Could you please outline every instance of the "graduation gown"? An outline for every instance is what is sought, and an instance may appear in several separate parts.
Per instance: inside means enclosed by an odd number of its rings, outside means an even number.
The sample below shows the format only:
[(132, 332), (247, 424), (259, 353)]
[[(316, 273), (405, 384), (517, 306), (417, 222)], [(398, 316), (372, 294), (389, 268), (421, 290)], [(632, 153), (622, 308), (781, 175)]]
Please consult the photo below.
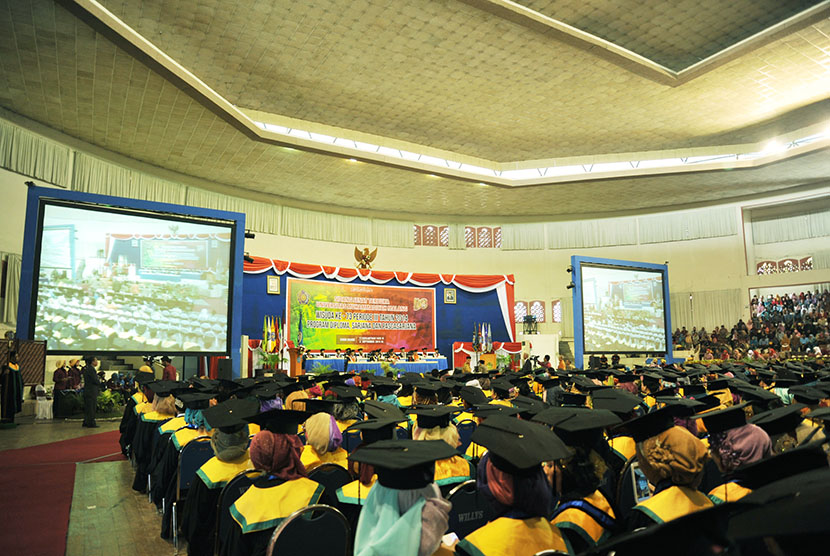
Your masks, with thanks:
[(716, 504), (737, 501), (753, 491), (743, 486), (736, 480), (731, 481), (728, 481), (714, 488), (708, 493), (708, 497)]
[(551, 549), (567, 553), (567, 548), (560, 532), (545, 517), (532, 517), (523, 519), (504, 516), (495, 519), (471, 533), (457, 543), (455, 548), (456, 554), (466, 556), (524, 556)]
[(636, 444), (631, 436), (617, 436), (609, 439), (608, 442), (611, 451), (625, 462), (626, 462), (636, 455)]
[(130, 453), (130, 446), (134, 437), (137, 424), (137, 418), (136, 405), (147, 403), (146, 398), (142, 392), (138, 392), (129, 398), (126, 404), (119, 427), (120, 436), (119, 441), (122, 452), (125, 456), (129, 457)]
[(158, 506), (162, 506), (162, 499), (167, 500), (162, 517), (161, 532), (161, 538), (167, 539), (172, 538), (172, 505), (177, 499), (177, 476), (180, 453), (183, 447), (199, 436), (204, 435), (205, 431), (188, 426), (173, 433), (169, 442), (167, 442), (161, 458), (152, 475), (153, 484), (151, 494), (153, 502)]
[(19, 364), (12, 363), (8, 363), (4, 365), (0, 374), (0, 396), (2, 396), (0, 403), (2, 407), (2, 420), (8, 422), (14, 422), (16, 413), (21, 411), (23, 403), (23, 385), (22, 376), (19, 368)]
[(301, 455), (301, 461), (308, 472), (325, 463), (333, 463), (342, 467), (348, 470), (348, 452), (344, 449), (339, 447), (333, 452), (324, 453), (322, 456), (317, 453), (312, 446), (307, 444), (303, 448)]
[(692, 513), (712, 507), (714, 503), (702, 492), (686, 487), (671, 485), (664, 488), (657, 488), (654, 495), (633, 507), (629, 520), (628, 529), (632, 530), (644, 526), (664, 523)]
[(580, 553), (606, 540), (616, 529), (616, 518), (610, 503), (600, 490), (580, 500), (573, 500), (564, 502), (557, 507), (551, 522), (561, 532), (569, 553), (574, 554)]
[(182, 535), (188, 542), (188, 556), (212, 556), (215, 543), (218, 499), (223, 488), (237, 474), (253, 467), (248, 452), (243, 456), (235, 461), (224, 462), (215, 457), (211, 458), (197, 472), (197, 476), (187, 493), (181, 510), (182, 521), (181, 525)]
[(152, 447), (157, 435), (157, 428), (163, 423), (172, 418), (172, 416), (159, 413), (155, 411), (149, 411), (139, 416), (135, 433), (131, 446), (131, 450), (135, 457), (136, 474), (132, 488), (137, 491), (141, 492), (145, 492), (147, 488), (147, 476), (151, 471), (150, 466), (152, 455)]
[(317, 503), (324, 490), (324, 486), (304, 477), (284, 482), (280, 478), (264, 477), (257, 480), (230, 508), (231, 515), (235, 522), (227, 539), (223, 541), (219, 556), (263, 556), (275, 528), (287, 517), (294, 512), (306, 506)]
[(458, 454), (449, 458), (435, 461), (435, 471), (434, 475), (435, 483), (440, 487), (462, 483), (472, 478), (472, 464), (466, 459)]

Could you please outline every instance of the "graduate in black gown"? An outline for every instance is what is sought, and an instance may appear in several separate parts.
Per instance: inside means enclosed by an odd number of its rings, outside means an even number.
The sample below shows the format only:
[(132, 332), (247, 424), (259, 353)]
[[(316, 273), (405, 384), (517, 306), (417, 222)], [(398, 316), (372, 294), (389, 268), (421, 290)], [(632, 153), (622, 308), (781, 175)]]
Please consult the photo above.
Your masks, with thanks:
[(297, 435), (299, 424), (310, 418), (310, 413), (302, 411), (273, 409), (249, 419), (264, 428), (253, 439), (250, 448), (251, 460), (255, 468), (265, 471), (265, 475), (254, 481), (253, 485), (230, 506), (230, 514), (234, 521), (227, 539), (221, 539), (220, 556), (263, 556), (274, 530), (286, 517), (299, 509), (318, 502), (325, 487), (307, 478), (306, 470), (301, 461), (302, 443)]
[(150, 467), (153, 444), (157, 435), (157, 430), (160, 425), (176, 416), (175, 399), (172, 395), (172, 391), (180, 386), (177, 382), (167, 381), (154, 381), (149, 386), (154, 394), (151, 411), (143, 413), (138, 416), (137, 424), (131, 447), (134, 458), (136, 473), (132, 488), (139, 492), (147, 492), (147, 477), (151, 470)]
[(138, 421), (138, 414), (137, 407), (142, 404), (152, 402), (153, 394), (149, 386), (153, 379), (152, 375), (145, 373), (137, 373), (135, 379), (138, 389), (127, 401), (119, 428), (120, 435), (119, 442), (122, 452), (126, 457), (130, 458), (130, 447), (135, 434)]
[(23, 382), (16, 352), (10, 350), (8, 362), (0, 368), (0, 394), (2, 398), (2, 422), (10, 426), (14, 426), (15, 414), (21, 411), (23, 402)]
[(208, 424), (213, 430), (211, 442), (215, 455), (198, 470), (197, 476), (187, 493), (182, 509), (181, 535), (188, 541), (188, 556), (212, 556), (214, 548), (217, 523), (216, 514), (218, 501), (221, 491), (232, 478), (241, 472), (253, 468), (248, 450), (248, 423), (243, 419), (257, 415), (260, 403), (252, 399), (241, 400), (232, 398), (202, 412)]

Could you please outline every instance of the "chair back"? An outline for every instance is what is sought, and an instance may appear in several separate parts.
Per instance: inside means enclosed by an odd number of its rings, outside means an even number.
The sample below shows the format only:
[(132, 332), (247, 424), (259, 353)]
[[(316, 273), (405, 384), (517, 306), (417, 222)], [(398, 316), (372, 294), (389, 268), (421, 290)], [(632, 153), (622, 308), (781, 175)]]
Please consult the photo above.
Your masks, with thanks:
[(634, 492), (632, 478), (633, 473), (632, 466), (632, 462), (636, 461), (636, 456), (629, 459), (624, 466), (621, 472), (616, 488), (616, 502), (615, 515), (618, 523), (625, 523), (626, 520), (632, 509), (637, 503)]
[(179, 458), (177, 484), (177, 493), (176, 500), (181, 499), (181, 491), (189, 489), (189, 488), (196, 476), (197, 470), (215, 455), (210, 442), (210, 436), (204, 435), (192, 440), (183, 447), (180, 453)]
[(254, 480), (264, 474), (262, 470), (248, 469), (239, 473), (226, 483), (220, 492), (217, 503), (216, 536), (216, 540), (214, 554), (219, 555), (219, 545), (220, 539), (224, 539), (228, 537), (231, 524), (235, 523), (230, 514), (230, 508), (237, 499), (252, 485)]
[(472, 435), (476, 428), (476, 422), (470, 419), (466, 419), (459, 422), (456, 426), (459, 434), (459, 438), (461, 443), (458, 449), (461, 454), (465, 454), (472, 441)]
[(396, 438), (399, 440), (405, 440), (410, 439), (410, 433), (408, 429), (404, 427), (400, 426), (397, 426), (395, 431), (396, 433)]
[(489, 503), (483, 495), (478, 491), (474, 480), (469, 480), (457, 486), (448, 494), (447, 499), (453, 504), (449, 516), (449, 532), (455, 533), (460, 538), (464, 538), (469, 534), (493, 519), (495, 515)]
[[(346, 519), (341, 512), (330, 506), (317, 504), (305, 507), (295, 512), (282, 521), (275, 530), (270, 540), (266, 554), (268, 556), (287, 554), (301, 554), (305, 556), (351, 556), (351, 537), (350, 528)], [(319, 533), (325, 530), (325, 534)]]
[(353, 480), (351, 475), (346, 469), (339, 465), (332, 463), (325, 463), (313, 469), (308, 475), (308, 478), (322, 485), (327, 493), (336, 498), (336, 491)]
[(342, 440), (341, 447), (345, 449), (348, 453), (352, 453), (357, 447), (361, 442), (361, 437), (359, 431), (350, 431), (342, 433)]

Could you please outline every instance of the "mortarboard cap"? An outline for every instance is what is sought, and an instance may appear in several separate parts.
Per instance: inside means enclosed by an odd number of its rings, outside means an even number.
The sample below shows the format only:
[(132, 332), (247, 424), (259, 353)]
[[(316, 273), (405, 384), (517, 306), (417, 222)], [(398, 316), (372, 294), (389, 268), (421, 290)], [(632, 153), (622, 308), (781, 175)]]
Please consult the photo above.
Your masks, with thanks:
[(539, 398), (534, 396), (528, 396), (520, 395), (510, 401), (515, 407), (520, 410), (520, 416), (524, 419), (528, 420), (542, 411), (550, 407)]
[(593, 410), (585, 407), (550, 407), (539, 413), (531, 420), (539, 422), (551, 427), (556, 427), (563, 422), (578, 414), (589, 413)]
[(425, 440), (421, 441), (407, 440), (384, 440), (363, 446), (351, 454), (350, 459), (362, 463), (373, 465), (378, 477), (379, 483), (385, 487), (398, 490), (405, 490), (422, 488), (434, 482), (434, 469), (436, 460), (449, 458), (456, 454), (455, 450), (442, 440)]
[(823, 399), (830, 397), (823, 391), (814, 387), (803, 385), (800, 385), (789, 388), (789, 393), (794, 396), (795, 401), (801, 403), (808, 405), (816, 405)]
[(181, 388), (182, 384), (177, 381), (164, 380), (160, 380), (149, 383), (148, 387), (153, 391), (155, 395), (163, 398), (171, 395), (177, 389)]
[(590, 445), (594, 443), (598, 434), (600, 434), (604, 428), (619, 425), (622, 421), (617, 415), (610, 411), (599, 409), (595, 409), (587, 412), (577, 412), (554, 427), (554, 430), (565, 443), (570, 446), (574, 446), (587, 444)]
[(144, 386), (155, 380), (153, 373), (145, 372), (137, 372), (134, 377), (135, 382), (142, 386)]
[(235, 432), (246, 426), (249, 418), (254, 416), (258, 413), (260, 406), (258, 402), (252, 399), (230, 399), (203, 410), (203, 416), (211, 428), (220, 430), (227, 433)]
[(395, 439), (395, 430), (400, 419), (386, 418), (381, 419), (373, 418), (357, 422), (348, 427), (345, 431), (360, 431), (364, 444), (368, 444), (383, 440)]
[(360, 389), (356, 387), (352, 386), (340, 385), (334, 385), (327, 388), (330, 390), (341, 400), (346, 401), (363, 397)]
[(675, 410), (668, 406), (625, 422), (619, 428), (627, 431), (631, 435), (635, 442), (641, 442), (647, 439), (658, 435), (674, 426), (674, 422)]
[(476, 406), (472, 409), (472, 413), (478, 418), (482, 419), (486, 419), (495, 415), (508, 416), (516, 416), (520, 411), (518, 408), (505, 406), (500, 404), (484, 404)]
[(364, 404), (364, 412), (372, 418), (381, 419), (395, 419), (397, 423), (406, 420), (406, 416), (400, 408), (392, 404), (382, 402), (375, 400), (367, 400)]
[(792, 431), (802, 422), (801, 409), (807, 407), (803, 404), (795, 403), (793, 404), (770, 410), (756, 415), (750, 418), (749, 422), (760, 427), (766, 431), (769, 436), (774, 436), (783, 433)]
[(701, 417), (707, 430), (710, 434), (714, 434), (723, 432), (746, 425), (746, 414), (744, 408), (748, 405), (747, 401), (739, 404), (726, 408), (703, 414)]
[(720, 379), (712, 380), (708, 381), (705, 386), (707, 391), (722, 390), (728, 388), (728, 383), (727, 379), (723, 378), (718, 378)]
[(618, 389), (607, 389), (594, 392), (591, 397), (592, 401), (592, 406), (596, 409), (603, 409), (612, 411), (619, 414), (626, 414), (639, 407), (642, 400), (636, 396), (626, 391)]
[(245, 420), (258, 424), (264, 429), (274, 433), (291, 434), (297, 434), (299, 425), (307, 420), (312, 415), (308, 412), (304, 411), (277, 409), (271, 409), (248, 418)]
[(585, 405), (587, 398), (586, 394), (582, 394), (566, 392), (562, 394), (561, 406), (569, 406), (580, 407)]
[(473, 386), (463, 386), (459, 392), (459, 397), (470, 406), (481, 405), (489, 403), (487, 397), (481, 389)]
[(487, 448), (492, 464), (506, 473), (521, 474), (537, 469), (541, 463), (570, 457), (572, 451), (548, 428), (538, 423), (501, 416), (493, 416), (483, 421), (472, 434), (472, 441)]
[(204, 392), (194, 388), (180, 388), (173, 391), (176, 398), (182, 402), (185, 408), (190, 409), (205, 409), (209, 407), (209, 403), (211, 399), (215, 398), (216, 394), (212, 392)]
[(734, 474), (734, 478), (747, 488), (754, 490), (771, 483), (791, 477), (816, 469), (828, 468), (827, 456), (819, 444), (809, 444), (782, 452), (741, 467)]
[(432, 405), (427, 406), (418, 406), (407, 410), (407, 413), (418, 415), (418, 428), (446, 427), (449, 425), (452, 414), (458, 412), (458, 408), (446, 406)]
[(305, 410), (311, 415), (319, 413), (324, 413), (333, 414), (334, 406), (339, 403), (337, 400), (313, 399), (299, 399), (295, 401), (306, 404), (304, 406)]

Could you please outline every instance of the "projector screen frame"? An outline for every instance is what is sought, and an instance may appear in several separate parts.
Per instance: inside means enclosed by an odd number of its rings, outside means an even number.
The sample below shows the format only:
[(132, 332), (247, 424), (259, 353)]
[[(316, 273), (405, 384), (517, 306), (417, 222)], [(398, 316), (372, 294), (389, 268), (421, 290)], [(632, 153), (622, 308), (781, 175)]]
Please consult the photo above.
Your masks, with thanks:
[[(238, 375), (241, 358), (242, 278), (244, 246), (245, 215), (241, 213), (102, 195), (42, 187), (30, 187), (28, 191), (17, 325), (17, 336), (22, 339), (33, 339), (36, 310), (43, 222), (43, 218), (46, 206), (61, 206), (101, 212), (140, 216), (172, 221), (209, 224), (227, 228), (232, 236), (229, 257), (229, 274), (228, 327), (225, 351), (215, 352), (168, 350), (159, 349), (153, 351), (152, 355), (185, 356), (229, 356), (233, 362), (234, 374)], [(47, 350), (48, 355), (85, 355), (89, 350)], [(123, 355), (147, 355), (146, 351), (102, 350), (100, 354)]]
[[(622, 355), (638, 354), (665, 357), (667, 362), (673, 362), (672, 353), (673, 344), (671, 326), (668, 268), (667, 264), (656, 264), (643, 262), (601, 258), (572, 255), (571, 260), (573, 286), (574, 349), (575, 365), (578, 369), (584, 369), (584, 355), (591, 355), (616, 353)], [(666, 351), (615, 351), (611, 352), (599, 351), (585, 352), (582, 266), (627, 270), (639, 270), (652, 273), (660, 273), (662, 280)]]

